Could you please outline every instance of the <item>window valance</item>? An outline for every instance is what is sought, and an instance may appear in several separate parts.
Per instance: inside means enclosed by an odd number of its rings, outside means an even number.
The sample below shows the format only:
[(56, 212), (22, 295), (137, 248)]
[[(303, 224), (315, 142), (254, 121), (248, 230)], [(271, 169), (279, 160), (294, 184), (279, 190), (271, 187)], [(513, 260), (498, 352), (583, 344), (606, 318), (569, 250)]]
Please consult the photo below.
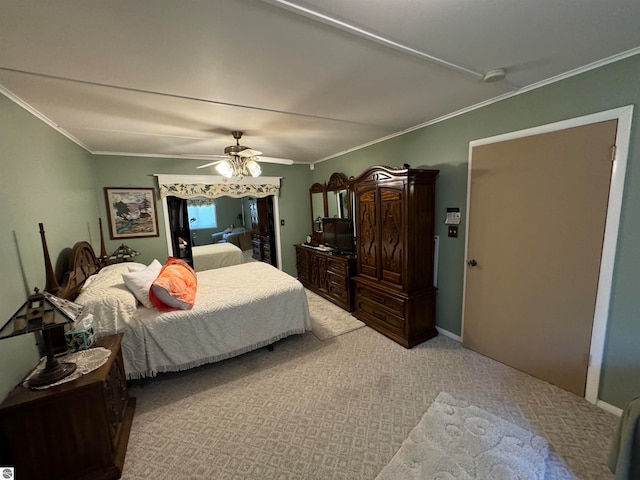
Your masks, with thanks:
[(239, 198), (250, 196), (260, 198), (272, 195), (279, 196), (280, 178), (276, 177), (263, 177), (244, 179), (234, 182), (227, 180), (222, 177), (210, 176), (199, 176), (157, 175), (161, 197), (174, 196), (185, 199), (194, 199), (198, 198), (213, 199), (224, 196)]

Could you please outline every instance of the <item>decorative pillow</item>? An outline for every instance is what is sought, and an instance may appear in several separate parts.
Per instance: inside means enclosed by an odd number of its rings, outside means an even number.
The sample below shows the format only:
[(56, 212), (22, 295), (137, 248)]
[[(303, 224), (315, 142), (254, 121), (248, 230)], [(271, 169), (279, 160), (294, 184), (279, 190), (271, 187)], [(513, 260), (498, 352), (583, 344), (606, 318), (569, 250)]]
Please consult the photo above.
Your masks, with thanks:
[(122, 277), (126, 286), (135, 296), (141, 304), (148, 308), (154, 307), (149, 298), (149, 291), (152, 284), (159, 274), (162, 268), (162, 264), (157, 260), (154, 259), (152, 263), (147, 267), (141, 270), (136, 269), (127, 273), (123, 273)]
[(197, 287), (197, 276), (194, 270), (184, 261), (170, 256), (158, 276), (152, 284), (149, 293), (150, 302), (160, 311), (180, 310), (186, 310), (191, 309), (194, 305)]

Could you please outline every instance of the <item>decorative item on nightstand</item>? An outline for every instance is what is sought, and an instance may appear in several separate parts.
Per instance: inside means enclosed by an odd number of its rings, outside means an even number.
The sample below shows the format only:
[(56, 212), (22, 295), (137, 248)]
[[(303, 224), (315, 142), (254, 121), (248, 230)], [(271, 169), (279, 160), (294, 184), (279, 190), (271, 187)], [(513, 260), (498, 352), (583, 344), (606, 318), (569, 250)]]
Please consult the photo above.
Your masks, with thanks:
[(113, 252), (109, 258), (110, 263), (118, 263), (126, 261), (141, 254), (123, 243)]
[(74, 322), (82, 312), (82, 306), (55, 296), (46, 292), (42, 293), (35, 287), (34, 292), (5, 325), (0, 330), (0, 339), (7, 338), (23, 334), (42, 331), (44, 342), (44, 347), (47, 359), (45, 368), (40, 372), (29, 379), (29, 385), (35, 387), (45, 386), (59, 381), (73, 373), (76, 369), (76, 364), (67, 362), (61, 363), (54, 357), (51, 333), (53, 329), (62, 325)]

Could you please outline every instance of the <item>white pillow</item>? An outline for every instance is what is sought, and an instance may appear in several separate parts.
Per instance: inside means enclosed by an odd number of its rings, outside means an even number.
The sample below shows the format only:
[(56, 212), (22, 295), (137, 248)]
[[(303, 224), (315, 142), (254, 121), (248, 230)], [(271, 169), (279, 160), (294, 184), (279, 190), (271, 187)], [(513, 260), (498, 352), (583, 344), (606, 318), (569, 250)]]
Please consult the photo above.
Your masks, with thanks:
[(147, 267), (141, 270), (135, 270), (128, 273), (123, 273), (122, 277), (126, 286), (135, 296), (141, 304), (148, 308), (154, 307), (149, 298), (149, 290), (153, 282), (159, 274), (162, 268), (162, 264), (158, 261), (154, 259), (152, 263)]

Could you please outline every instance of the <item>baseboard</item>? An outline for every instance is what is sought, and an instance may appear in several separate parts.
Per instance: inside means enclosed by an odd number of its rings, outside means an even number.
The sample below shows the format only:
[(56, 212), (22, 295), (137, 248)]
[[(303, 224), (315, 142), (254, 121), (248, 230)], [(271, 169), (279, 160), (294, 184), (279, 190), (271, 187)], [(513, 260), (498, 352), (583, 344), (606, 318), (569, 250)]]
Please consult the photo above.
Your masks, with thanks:
[(460, 343), (462, 343), (462, 341), (461, 337), (446, 330), (436, 326), (438, 333), (442, 335), (452, 339)]
[(623, 410), (619, 408), (600, 400), (597, 400), (596, 405), (597, 406), (608, 412), (613, 414), (619, 417), (623, 414)]

